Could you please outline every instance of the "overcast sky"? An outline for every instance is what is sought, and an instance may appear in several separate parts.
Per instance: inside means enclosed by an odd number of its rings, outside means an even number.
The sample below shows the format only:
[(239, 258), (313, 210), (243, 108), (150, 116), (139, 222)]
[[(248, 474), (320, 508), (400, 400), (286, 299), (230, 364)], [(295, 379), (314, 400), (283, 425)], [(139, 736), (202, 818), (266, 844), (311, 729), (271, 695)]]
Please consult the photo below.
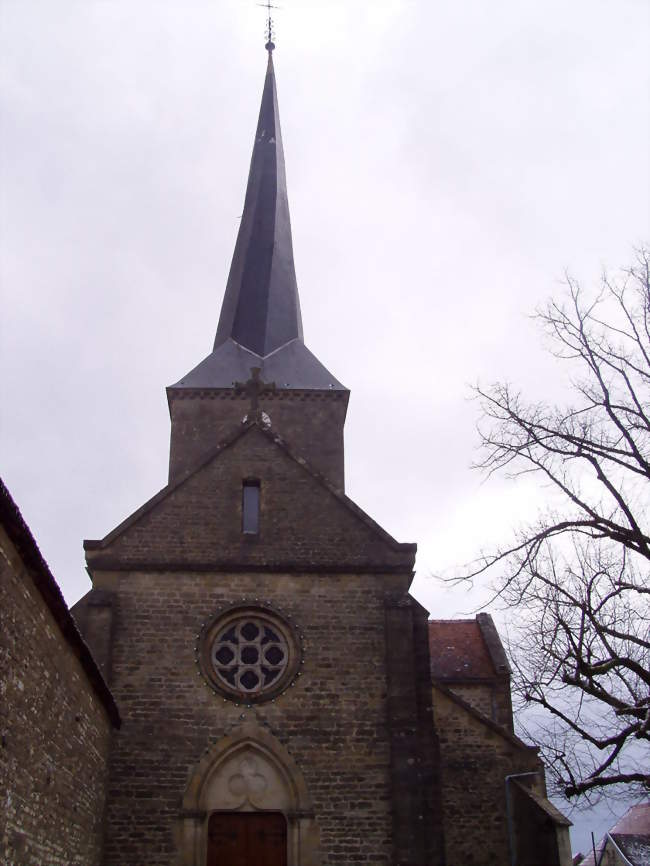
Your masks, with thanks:
[[(650, 6), (647, 0), (455, 0), (445, 3), (398, 0), (284, 0), (276, 16), (276, 67), (305, 343), (352, 392), (346, 429), (347, 493), (398, 539), (420, 545), (414, 593), (437, 617), (472, 611), (482, 594), (443, 590), (430, 576), (466, 562), (534, 515), (542, 497), (531, 484), (484, 481), (469, 466), (476, 457), (478, 406), (469, 400), (469, 384), (504, 379), (518, 383), (530, 398), (563, 399), (568, 372), (547, 357), (530, 314), (560, 288), (565, 269), (587, 285), (632, 259), (632, 247), (650, 238), (649, 174)], [(102, 537), (166, 483), (169, 421), (164, 390), (210, 352), (242, 206), (265, 68), (264, 11), (249, 0), (0, 0), (0, 225), (2, 473), (70, 604), (88, 590), (81, 539)]]

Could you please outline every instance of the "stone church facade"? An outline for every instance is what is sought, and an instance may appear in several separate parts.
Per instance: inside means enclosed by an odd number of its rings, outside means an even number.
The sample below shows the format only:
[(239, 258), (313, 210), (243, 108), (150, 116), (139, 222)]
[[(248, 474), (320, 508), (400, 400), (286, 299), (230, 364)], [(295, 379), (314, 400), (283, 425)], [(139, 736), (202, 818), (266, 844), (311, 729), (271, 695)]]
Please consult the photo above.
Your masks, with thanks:
[[(104, 866), (310, 866), (365, 864), (403, 866), (492, 866), (565, 866), (570, 862), (567, 823), (545, 798), (544, 772), (536, 751), (513, 734), (509, 666), (489, 616), (466, 621), (429, 621), (427, 612), (408, 594), (417, 546), (397, 542), (344, 494), (343, 430), (349, 393), (304, 345), (294, 263), (271, 44), (243, 214), (212, 353), (167, 391), (172, 423), (168, 485), (103, 539), (84, 542), (92, 589), (72, 610), (78, 629), (64, 625), (93, 663), (89, 689), (111, 745), (101, 753), (106, 769), (104, 791), (94, 806), (102, 837), (84, 860), (71, 851), (47, 863), (100, 863)], [(6, 863), (40, 863), (26, 831), (20, 854), (12, 850), (14, 825), (2, 834)], [(29, 761), (26, 752), (2, 781), (9, 789)], [(13, 593), (32, 574), (13, 569)], [(21, 727), (9, 709), (6, 731)], [(46, 809), (46, 796), (33, 808)]]

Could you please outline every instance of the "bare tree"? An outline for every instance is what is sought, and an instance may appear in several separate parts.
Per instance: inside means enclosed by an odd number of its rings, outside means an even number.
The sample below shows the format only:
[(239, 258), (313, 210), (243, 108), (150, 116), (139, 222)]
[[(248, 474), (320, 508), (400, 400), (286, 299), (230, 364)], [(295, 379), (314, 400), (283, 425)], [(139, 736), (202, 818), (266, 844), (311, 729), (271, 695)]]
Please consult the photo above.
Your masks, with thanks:
[(477, 389), (484, 412), (479, 427), (483, 450), (480, 469), (514, 476), (534, 472), (560, 495), (561, 506), (540, 516), (536, 524), (520, 531), (513, 544), (479, 560), (473, 576), (495, 568), (502, 574), (495, 584), (496, 592), (517, 617), (511, 644), (515, 650), (515, 691), (528, 705), (544, 708), (540, 742), (553, 780), (566, 796), (616, 790), (615, 786), (650, 788), (650, 302), (650, 254), (646, 248), (637, 252), (634, 264), (612, 280), (605, 275), (597, 295), (589, 297), (571, 277), (563, 301), (552, 301), (537, 317), (550, 337), (551, 351), (570, 366), (575, 404), (565, 407), (529, 402), (507, 383)]

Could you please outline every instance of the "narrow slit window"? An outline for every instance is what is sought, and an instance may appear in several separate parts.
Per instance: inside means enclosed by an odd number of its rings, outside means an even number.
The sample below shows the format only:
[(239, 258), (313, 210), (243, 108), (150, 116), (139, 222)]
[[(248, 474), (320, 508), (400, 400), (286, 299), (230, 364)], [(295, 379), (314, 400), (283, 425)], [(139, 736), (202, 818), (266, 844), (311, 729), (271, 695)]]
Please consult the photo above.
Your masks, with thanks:
[(242, 530), (244, 534), (254, 535), (259, 533), (260, 503), (260, 485), (259, 481), (253, 480), (251, 481), (244, 481), (243, 486), (242, 515)]

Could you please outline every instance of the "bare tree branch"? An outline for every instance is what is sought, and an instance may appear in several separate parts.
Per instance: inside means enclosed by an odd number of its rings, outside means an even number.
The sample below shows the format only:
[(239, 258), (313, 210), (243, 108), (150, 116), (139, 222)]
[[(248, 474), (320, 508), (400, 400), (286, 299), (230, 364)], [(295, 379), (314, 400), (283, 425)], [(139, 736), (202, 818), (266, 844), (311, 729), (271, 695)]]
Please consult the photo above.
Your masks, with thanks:
[(565, 301), (553, 300), (536, 316), (551, 341), (551, 353), (572, 367), (575, 404), (564, 407), (528, 401), (507, 382), (474, 389), (484, 411), (478, 428), (483, 452), (477, 466), (488, 475), (500, 473), (512, 478), (536, 473), (564, 497), (565, 507), (538, 517), (537, 523), (521, 531), (511, 544), (483, 556), (461, 579), (470, 580), (498, 568), (500, 575), (494, 584), (494, 594), (512, 610), (517, 624), (510, 642), (513, 657), (514, 689), (524, 703), (541, 708), (549, 720), (538, 739), (557, 787), (567, 796), (588, 795), (617, 786), (650, 788), (650, 699), (650, 365), (650, 250), (640, 249), (633, 264), (615, 278), (604, 276), (598, 292), (591, 297), (569, 276)]

